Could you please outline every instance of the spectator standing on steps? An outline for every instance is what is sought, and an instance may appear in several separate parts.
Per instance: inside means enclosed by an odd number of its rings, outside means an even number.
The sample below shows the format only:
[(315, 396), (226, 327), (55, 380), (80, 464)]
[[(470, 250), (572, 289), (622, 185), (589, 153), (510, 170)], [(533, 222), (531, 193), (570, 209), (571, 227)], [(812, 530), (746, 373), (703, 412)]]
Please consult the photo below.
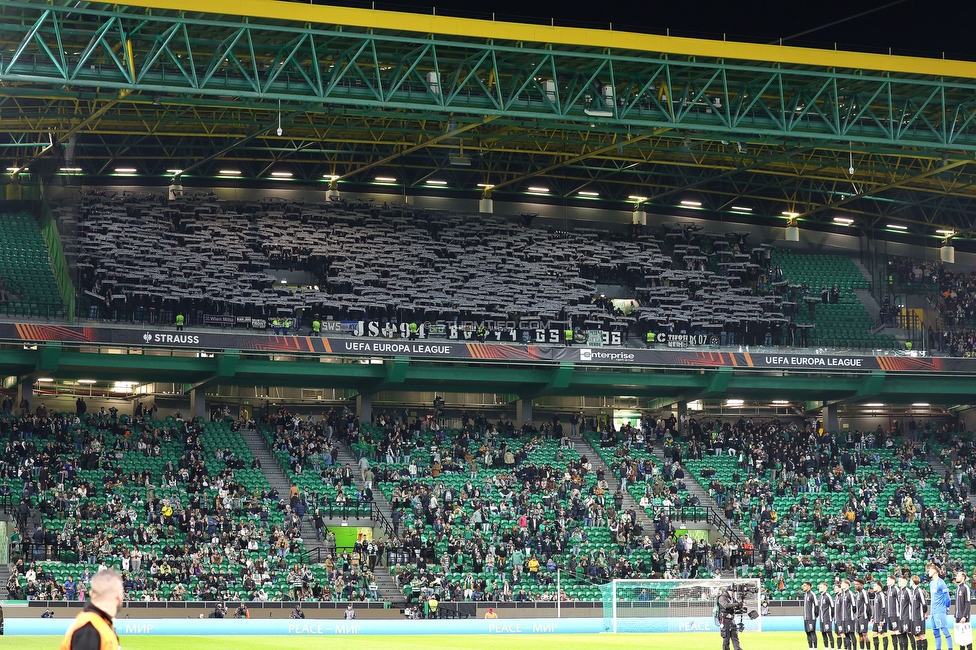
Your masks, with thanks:
[(369, 467), (369, 460), (365, 454), (360, 457), (358, 461), (358, 465), (361, 475), (361, 479), (365, 482), (366, 479), (365, 474)]

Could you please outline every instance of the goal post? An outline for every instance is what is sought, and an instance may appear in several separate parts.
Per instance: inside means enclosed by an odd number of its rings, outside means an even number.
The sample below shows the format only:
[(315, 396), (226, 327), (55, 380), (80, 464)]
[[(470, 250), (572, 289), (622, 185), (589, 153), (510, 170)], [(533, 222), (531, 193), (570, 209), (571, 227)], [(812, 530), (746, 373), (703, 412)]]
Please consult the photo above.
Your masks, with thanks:
[[(736, 593), (746, 612), (741, 618), (745, 631), (761, 632), (762, 628), (761, 584), (759, 579), (728, 579), (713, 580), (645, 579), (630, 579), (616, 580), (601, 587), (605, 631), (612, 633), (673, 632), (695, 632), (720, 631), (716, 621), (716, 602), (719, 595), (731, 584), (738, 586)], [(756, 612), (756, 618), (750, 618), (747, 612)], [(737, 615), (736, 623), (741, 621)]]

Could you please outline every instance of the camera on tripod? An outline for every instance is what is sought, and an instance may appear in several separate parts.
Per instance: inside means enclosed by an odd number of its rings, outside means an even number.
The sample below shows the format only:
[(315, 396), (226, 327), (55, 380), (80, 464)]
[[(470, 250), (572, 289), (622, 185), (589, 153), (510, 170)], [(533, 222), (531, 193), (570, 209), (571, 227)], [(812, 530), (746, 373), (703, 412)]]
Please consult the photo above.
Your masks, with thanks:
[(745, 600), (752, 593), (753, 589), (752, 585), (745, 583), (733, 583), (728, 589), (731, 593), (731, 602), (727, 612), (740, 617), (737, 626), (739, 632), (744, 631), (744, 623), (741, 617), (746, 616), (751, 620), (756, 620), (759, 616), (758, 611), (748, 609)]

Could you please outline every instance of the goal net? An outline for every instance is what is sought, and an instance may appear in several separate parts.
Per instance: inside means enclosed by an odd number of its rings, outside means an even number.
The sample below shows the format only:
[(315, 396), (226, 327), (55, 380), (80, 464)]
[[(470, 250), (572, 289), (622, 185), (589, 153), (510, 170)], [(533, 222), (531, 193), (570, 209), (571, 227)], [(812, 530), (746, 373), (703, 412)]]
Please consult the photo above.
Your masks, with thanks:
[[(608, 632), (634, 633), (645, 632), (691, 632), (718, 631), (716, 602), (719, 595), (731, 584), (736, 585), (736, 598), (743, 606), (745, 613), (735, 619), (736, 623), (742, 622), (746, 631), (762, 631), (760, 580), (756, 579), (728, 579), (723, 580), (656, 580), (648, 579), (616, 580), (601, 587), (605, 626)], [(755, 612), (756, 618), (750, 618), (748, 612)]]

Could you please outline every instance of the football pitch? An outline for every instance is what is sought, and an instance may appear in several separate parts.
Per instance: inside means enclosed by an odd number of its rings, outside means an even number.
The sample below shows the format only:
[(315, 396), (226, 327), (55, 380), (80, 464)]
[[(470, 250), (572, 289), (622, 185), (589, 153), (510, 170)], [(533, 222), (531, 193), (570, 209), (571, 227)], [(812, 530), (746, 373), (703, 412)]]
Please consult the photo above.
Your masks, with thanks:
[[(430, 648), (452, 650), (632, 650), (637, 646), (642, 650), (670, 650), (676, 648), (693, 648), (697, 650), (720, 649), (723, 641), (717, 633), (682, 633), (678, 634), (615, 634), (520, 636), (498, 635), (373, 636), (339, 637), (331, 636), (327, 638), (271, 636), (193, 636), (121, 637), (123, 650), (320, 650), (324, 647), (334, 650), (364, 650), (398, 648), (422, 650)], [(740, 638), (743, 650), (806, 650), (806, 637), (800, 632), (741, 633)], [(3, 636), (0, 645), (4, 650), (56, 650), (61, 638), (53, 636)]]

